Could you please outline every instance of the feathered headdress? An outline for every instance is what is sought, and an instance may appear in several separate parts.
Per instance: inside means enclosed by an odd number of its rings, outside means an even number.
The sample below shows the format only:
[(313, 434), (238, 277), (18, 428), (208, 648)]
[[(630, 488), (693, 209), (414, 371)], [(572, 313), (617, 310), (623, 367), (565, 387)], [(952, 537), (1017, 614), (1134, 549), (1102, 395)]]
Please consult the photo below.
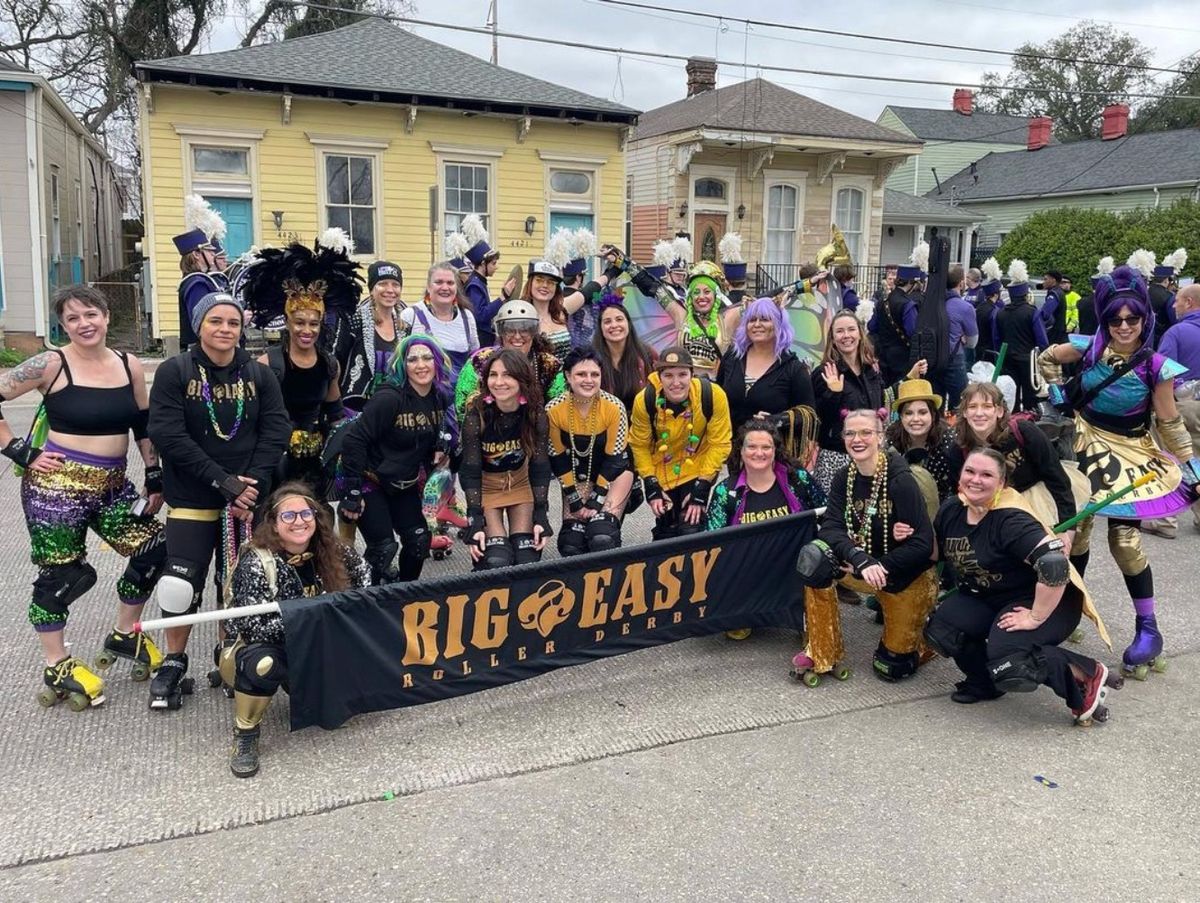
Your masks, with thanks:
[(723, 264), (740, 264), (745, 262), (742, 252), (743, 239), (737, 232), (729, 232), (724, 235), (717, 246), (720, 259)]
[(460, 229), (467, 242), (469, 247), (477, 243), (489, 241), (489, 235), (479, 215), (475, 214), (468, 214), (461, 222)]
[(227, 231), (226, 223), (218, 212), (212, 208), (208, 201), (198, 194), (191, 194), (184, 199), (184, 216), (185, 226), (189, 229), (198, 229), (204, 233), (210, 241), (215, 239), (219, 241), (225, 238)]
[(930, 252), (929, 242), (921, 241), (913, 250), (910, 256), (910, 263), (918, 268), (923, 272), (928, 272), (928, 267)]
[(1008, 270), (1008, 276), (1011, 284), (1020, 284), (1028, 282), (1028, 269), (1026, 263), (1022, 260), (1015, 258), (1010, 263)]
[(570, 247), (571, 255), (570, 260), (586, 260), (597, 255), (598, 249), (598, 242), (596, 236), (591, 230), (584, 228), (575, 229), (571, 236)]
[(1002, 272), (997, 259), (993, 256), (985, 260), (981, 266), (981, 270), (985, 284), (996, 283), (1000, 282), (1002, 278)]
[(669, 268), (675, 257), (675, 247), (673, 242), (668, 240), (663, 240), (655, 243), (653, 247), (653, 265), (665, 268)]
[(457, 269), (469, 268), (465, 261), (465, 255), (469, 246), (465, 237), (458, 230), (447, 234), (443, 241), (443, 250), (447, 261)]
[(685, 236), (678, 236), (672, 240), (673, 257), (671, 264), (671, 269), (682, 269), (692, 262), (693, 256), (693, 248), (691, 240)]
[(1151, 251), (1144, 249), (1137, 249), (1128, 258), (1126, 265), (1139, 271), (1142, 275), (1148, 279), (1152, 276), (1156, 265), (1156, 255)]
[(1099, 259), (1097, 270), (1097, 276), (1109, 275), (1115, 270), (1115, 259), (1111, 256), (1106, 256)]
[(555, 231), (546, 244), (544, 258), (552, 263), (561, 270), (572, 258), (573, 233), (569, 230), (560, 227)]
[(1164, 257), (1160, 265), (1156, 268), (1155, 273), (1156, 278), (1161, 277), (1167, 277), (1177, 275), (1186, 265), (1188, 257), (1186, 249), (1181, 247)]
[(241, 291), (244, 302), (254, 313), (255, 323), (261, 327), (282, 315), (286, 315), (298, 310), (316, 310), (323, 316), (328, 312), (350, 315), (357, 306), (362, 292), (363, 282), (359, 265), (349, 257), (350, 240), (341, 229), (324, 231), (311, 249), (296, 241), (281, 249), (271, 248), (263, 249), (256, 260), (247, 266)]

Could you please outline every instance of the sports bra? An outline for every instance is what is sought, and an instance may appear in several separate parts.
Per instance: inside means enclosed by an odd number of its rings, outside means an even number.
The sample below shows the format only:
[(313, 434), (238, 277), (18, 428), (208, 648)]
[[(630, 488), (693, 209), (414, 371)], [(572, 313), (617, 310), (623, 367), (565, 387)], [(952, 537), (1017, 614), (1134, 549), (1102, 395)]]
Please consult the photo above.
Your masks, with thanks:
[(50, 429), (67, 435), (96, 436), (124, 435), (144, 419), (144, 413), (139, 409), (133, 390), (132, 379), (127, 356), (121, 352), (115, 352), (121, 360), (130, 382), (122, 386), (107, 388), (75, 385), (65, 354), (59, 349), (61, 368), (67, 382), (63, 388), (45, 395), (43, 401)]

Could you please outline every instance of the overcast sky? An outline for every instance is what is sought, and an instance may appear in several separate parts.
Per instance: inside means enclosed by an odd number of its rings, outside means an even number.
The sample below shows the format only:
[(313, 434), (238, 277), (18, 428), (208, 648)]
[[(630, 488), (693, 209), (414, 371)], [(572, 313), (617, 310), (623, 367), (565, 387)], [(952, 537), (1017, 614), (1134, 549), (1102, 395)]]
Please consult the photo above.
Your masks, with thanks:
[[(737, 64), (719, 67), (719, 87), (756, 76), (755, 64), (940, 80), (975, 85), (985, 71), (1008, 71), (1008, 57), (968, 53), (951, 48), (977, 47), (1009, 51), (1026, 42), (1047, 41), (1086, 17), (1111, 23), (1156, 49), (1154, 65), (1170, 67), (1200, 47), (1200, 25), (1194, 2), (1138, 2), (1099, 0), (1047, 3), (1036, 0), (896, 0), (886, 3), (851, 0), (829, 3), (770, 0), (649, 0), (661, 10), (653, 12), (611, 6), (594, 0), (498, 0), (500, 31), (574, 41), (580, 50), (500, 39), (500, 65), (647, 111), (678, 99), (687, 92), (683, 63), (644, 59), (587, 51), (589, 46), (646, 50), (683, 55), (706, 55)], [(886, 104), (935, 107), (950, 105), (953, 87), (885, 83), (780, 72), (762, 72), (763, 77), (820, 101), (873, 120)], [(944, 50), (802, 34), (731, 20), (720, 23), (660, 11), (671, 6), (753, 19), (947, 43)], [(416, 17), (447, 24), (483, 27), (489, 0), (418, 0)], [(421, 26), (412, 28), (419, 35), (489, 59), (490, 37)], [(210, 50), (236, 47), (244, 19), (230, 15), (209, 36)]]

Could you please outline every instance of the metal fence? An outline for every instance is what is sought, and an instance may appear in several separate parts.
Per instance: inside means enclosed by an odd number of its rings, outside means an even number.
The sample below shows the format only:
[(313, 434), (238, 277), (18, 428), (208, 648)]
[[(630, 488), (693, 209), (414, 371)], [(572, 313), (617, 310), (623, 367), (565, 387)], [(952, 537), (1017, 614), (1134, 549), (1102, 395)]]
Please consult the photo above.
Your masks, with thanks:
[(149, 343), (148, 320), (144, 312), (141, 282), (117, 282), (101, 281), (88, 284), (104, 293), (109, 302), (110, 318), (108, 333), (108, 345), (113, 348), (140, 353), (146, 350)]
[[(758, 297), (768, 296), (797, 282), (802, 264), (758, 264), (755, 271), (755, 292)], [(869, 297), (882, 283), (886, 269), (884, 265), (855, 266), (855, 286), (860, 297)]]

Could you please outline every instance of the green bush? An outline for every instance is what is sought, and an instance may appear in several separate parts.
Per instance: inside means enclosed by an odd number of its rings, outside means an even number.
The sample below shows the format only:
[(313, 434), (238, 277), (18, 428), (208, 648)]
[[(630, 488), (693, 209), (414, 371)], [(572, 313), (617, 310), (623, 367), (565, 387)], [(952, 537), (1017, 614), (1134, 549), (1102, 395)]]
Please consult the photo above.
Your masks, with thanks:
[(998, 250), (997, 257), (1003, 269), (1016, 257), (1026, 261), (1031, 278), (1039, 279), (1049, 267), (1057, 269), (1072, 278), (1075, 290), (1085, 295), (1090, 293), (1090, 278), (1101, 256), (1112, 256), (1120, 266), (1137, 247), (1154, 251), (1159, 259), (1182, 246), (1189, 251), (1189, 262), (1183, 274), (1194, 275), (1200, 267), (1200, 202), (1181, 200), (1165, 208), (1135, 210), (1122, 215), (1108, 211), (1065, 207), (1038, 212), (1010, 232)]

